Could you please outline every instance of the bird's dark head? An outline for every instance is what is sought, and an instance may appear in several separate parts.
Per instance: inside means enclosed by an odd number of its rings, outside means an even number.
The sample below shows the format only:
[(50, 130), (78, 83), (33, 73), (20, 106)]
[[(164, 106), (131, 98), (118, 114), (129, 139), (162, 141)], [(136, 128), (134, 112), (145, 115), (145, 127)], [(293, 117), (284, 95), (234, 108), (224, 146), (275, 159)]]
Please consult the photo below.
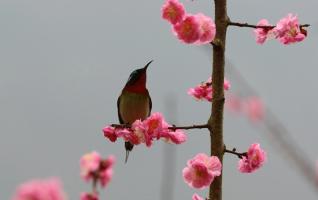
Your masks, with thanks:
[(142, 68), (134, 70), (130, 75), (126, 84), (124, 90), (135, 92), (141, 91), (140, 92), (147, 90), (146, 89), (146, 79), (147, 69), (149, 66), (153, 61), (152, 59), (150, 62), (149, 62)]

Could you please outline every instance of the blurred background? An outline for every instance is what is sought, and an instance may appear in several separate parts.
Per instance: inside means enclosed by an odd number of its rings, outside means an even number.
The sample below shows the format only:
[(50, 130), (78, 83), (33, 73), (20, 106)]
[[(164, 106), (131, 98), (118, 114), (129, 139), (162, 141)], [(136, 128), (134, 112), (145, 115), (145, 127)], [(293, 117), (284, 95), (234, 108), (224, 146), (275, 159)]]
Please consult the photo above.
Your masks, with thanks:
[[(199, 152), (209, 153), (209, 133), (205, 130), (190, 130), (187, 143), (176, 147), (158, 142), (150, 149), (142, 145), (135, 148), (127, 164), (124, 164), (124, 142), (112, 143), (104, 139), (101, 129), (106, 125), (118, 122), (116, 101), (131, 71), (154, 59), (148, 70), (148, 86), (153, 102), (153, 111), (162, 112), (170, 122), (179, 125), (202, 124), (209, 118), (210, 104), (206, 102), (197, 102), (187, 95), (187, 90), (208, 78), (211, 73), (211, 48), (181, 44), (171, 33), (169, 24), (161, 18), (160, 9), (164, 1), (154, 1), (138, 0), (134, 1), (76, 0), (0, 0), (0, 171), (0, 199), (10, 199), (17, 185), (30, 179), (59, 176), (70, 199), (78, 199), (81, 191), (90, 191), (91, 186), (82, 182), (79, 176), (79, 159), (85, 153), (96, 150), (106, 157), (113, 153), (117, 158), (113, 180), (107, 189), (101, 191), (102, 199), (131, 199), (149, 200), (190, 199), (194, 191), (205, 197), (208, 190), (198, 191), (190, 188), (183, 182), (182, 171), (187, 161)], [(318, 158), (317, 135), (318, 96), (317, 89), (318, 23), (317, 0), (276, 0), (258, 1), (243, 0), (228, 2), (228, 13), (232, 21), (247, 22), (255, 24), (262, 18), (267, 18), (273, 24), (290, 12), (298, 15), (301, 23), (309, 23), (308, 36), (304, 42), (287, 46), (282, 45), (275, 40), (269, 41), (261, 46), (256, 43), (251, 29), (230, 27), (227, 36), (227, 65), (234, 66), (256, 91), (275, 116), (285, 125), (291, 137), (306, 154), (306, 161), (314, 167)], [(317, 199), (317, 193), (292, 162), (272, 144), (262, 126), (253, 124), (246, 118), (226, 112), (224, 124), (225, 145), (235, 147), (240, 151), (245, 151), (252, 142), (259, 142), (267, 152), (268, 160), (264, 167), (252, 174), (241, 174), (237, 169), (237, 158), (232, 155), (226, 155), (224, 161), (224, 199), (301, 199), (312, 200)], [(213, 17), (214, 1), (184, 1), (187, 11), (194, 13), (200, 12)], [(230, 93), (245, 90), (240, 83), (233, 80)]]

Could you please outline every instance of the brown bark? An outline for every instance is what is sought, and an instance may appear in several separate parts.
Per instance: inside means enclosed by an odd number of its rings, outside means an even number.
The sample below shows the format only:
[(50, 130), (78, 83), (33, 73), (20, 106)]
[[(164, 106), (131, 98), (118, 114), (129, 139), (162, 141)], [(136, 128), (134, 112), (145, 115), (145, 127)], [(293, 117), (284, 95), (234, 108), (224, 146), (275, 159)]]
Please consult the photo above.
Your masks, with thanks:
[[(224, 145), (223, 140), (223, 121), (224, 99), (224, 91), (223, 87), (224, 81), (225, 50), (226, 34), (228, 22), (226, 0), (214, 0), (215, 4), (215, 13), (216, 35), (213, 47), (213, 54), (212, 77), (213, 97), (212, 104), (211, 115), (208, 122), (209, 126), (211, 143), (211, 155), (218, 157), (222, 164), (223, 164)], [(223, 169), (222, 174), (214, 179), (214, 180), (210, 186), (209, 195), (210, 200), (222, 200), (222, 179)]]

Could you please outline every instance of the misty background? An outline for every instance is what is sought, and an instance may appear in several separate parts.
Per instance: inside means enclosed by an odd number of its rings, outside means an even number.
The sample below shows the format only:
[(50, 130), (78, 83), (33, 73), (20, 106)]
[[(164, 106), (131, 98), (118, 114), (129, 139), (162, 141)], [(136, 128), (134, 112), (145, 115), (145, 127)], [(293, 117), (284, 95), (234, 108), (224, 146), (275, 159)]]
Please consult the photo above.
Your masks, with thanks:
[[(182, 44), (172, 35), (169, 24), (161, 18), (160, 9), (164, 1), (90, 0), (0, 0), (0, 192), (0, 199), (10, 199), (17, 185), (30, 179), (56, 176), (60, 177), (70, 200), (79, 199), (80, 192), (91, 190), (91, 185), (83, 182), (79, 176), (79, 159), (85, 153), (96, 150), (105, 157), (113, 153), (117, 158), (113, 180), (105, 190), (100, 190), (102, 199), (123, 199), (158, 200), (162, 198), (161, 190), (162, 180), (168, 180), (173, 199), (190, 199), (195, 192), (203, 196), (207, 196), (208, 190), (193, 190), (184, 183), (181, 173), (188, 159), (200, 152), (209, 153), (209, 133), (205, 130), (188, 130), (188, 142), (173, 148), (159, 141), (150, 149), (142, 145), (135, 148), (125, 166), (124, 161), (125, 152), (123, 142), (112, 143), (104, 139), (101, 131), (104, 126), (118, 122), (116, 101), (131, 71), (154, 59), (148, 70), (148, 84), (153, 103), (153, 112), (160, 111), (178, 125), (202, 124), (209, 118), (210, 103), (196, 101), (186, 93), (188, 89), (207, 79), (211, 73), (211, 53), (209, 48)], [(318, 157), (317, 140), (318, 104), (317, 81), (318, 4), (318, 0), (274, 0), (260, 1), (228, 1), (228, 14), (232, 21), (255, 23), (265, 17), (273, 24), (291, 12), (299, 15), (300, 23), (309, 23), (308, 36), (304, 42), (286, 46), (273, 39), (262, 45), (256, 44), (252, 29), (233, 27), (228, 28), (226, 56), (260, 95), (265, 103), (285, 125), (294, 138), (310, 158), (309, 162), (314, 166)], [(289, 161), (278, 152), (257, 125), (251, 125), (246, 118), (226, 112), (224, 123), (225, 144), (229, 147), (235, 147), (240, 151), (245, 151), (251, 143), (258, 142), (267, 151), (268, 161), (261, 169), (252, 174), (241, 174), (237, 169), (238, 159), (230, 154), (224, 157), (223, 199), (300, 199), (317, 200), (317, 193)], [(189, 1), (183, 0), (187, 11), (193, 13), (201, 12), (213, 18), (214, 2), (205, 0)], [(240, 86), (233, 83), (229, 92), (241, 90)], [(164, 170), (163, 161), (170, 162), (171, 171)], [(170, 152), (176, 160), (163, 156)], [(175, 179), (166, 179), (175, 175)]]

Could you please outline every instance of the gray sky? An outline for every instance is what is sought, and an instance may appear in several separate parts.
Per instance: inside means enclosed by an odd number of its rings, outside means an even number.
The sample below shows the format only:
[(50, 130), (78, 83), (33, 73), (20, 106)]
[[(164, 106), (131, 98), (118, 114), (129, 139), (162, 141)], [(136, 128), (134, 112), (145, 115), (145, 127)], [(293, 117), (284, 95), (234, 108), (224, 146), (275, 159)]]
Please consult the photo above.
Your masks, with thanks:
[[(143, 65), (151, 59), (155, 60), (148, 71), (148, 85), (153, 101), (153, 111), (168, 112), (165, 106), (166, 98), (172, 94), (176, 97), (178, 110), (176, 114), (180, 125), (187, 125), (204, 122), (208, 119), (210, 106), (207, 102), (196, 102), (186, 94), (187, 89), (208, 78), (212, 70), (209, 55), (205, 48), (181, 44), (171, 33), (169, 25), (160, 18), (160, 8), (164, 1), (154, 1), (138, 0), (134, 1), (68, 0), (0, 0), (0, 135), (0, 199), (9, 199), (18, 184), (32, 178), (60, 176), (70, 199), (78, 199), (80, 191), (90, 191), (90, 185), (83, 183), (79, 177), (79, 159), (82, 154), (95, 149), (104, 155), (114, 154), (117, 158), (114, 179), (106, 190), (101, 192), (103, 199), (125, 199), (129, 197), (142, 200), (159, 200), (162, 175), (163, 149), (165, 145), (158, 141), (150, 150), (143, 146), (135, 148), (130, 157), (128, 164), (124, 166), (124, 148), (122, 142), (110, 143), (104, 139), (101, 132), (103, 126), (117, 121), (116, 101), (120, 91), (132, 70)], [(298, 14), (301, 22), (311, 24), (308, 37), (304, 42), (294, 45), (284, 46), (275, 41), (270, 41), (262, 46), (256, 44), (251, 30), (232, 27), (228, 30), (227, 56), (259, 93), (266, 103), (288, 128), (314, 164), (317, 157), (317, 117), (318, 113), (317, 72), (318, 0), (283, 0), (253, 1), (228, 1), (229, 16), (234, 21), (255, 23), (262, 18), (268, 18), (270, 22), (275, 23), (290, 12)], [(237, 159), (230, 155), (224, 158), (224, 199), (301, 199), (312, 200), (317, 199), (316, 194), (293, 167), (272, 146), (257, 126), (252, 126), (246, 119), (225, 113), (225, 144), (243, 151), (253, 142), (259, 142), (268, 153), (268, 162), (262, 169), (251, 175), (240, 174), (236, 169)], [(191, 199), (192, 194), (196, 192), (204, 196), (208, 190), (199, 191), (189, 188), (183, 181), (181, 172), (187, 161), (199, 152), (209, 153), (208, 134), (205, 130), (198, 130), (190, 132), (188, 142), (177, 147), (176, 182), (174, 199)], [(213, 1), (184, 1), (187, 11), (195, 13), (200, 11), (213, 17)], [(240, 87), (232, 83), (233, 92)]]

